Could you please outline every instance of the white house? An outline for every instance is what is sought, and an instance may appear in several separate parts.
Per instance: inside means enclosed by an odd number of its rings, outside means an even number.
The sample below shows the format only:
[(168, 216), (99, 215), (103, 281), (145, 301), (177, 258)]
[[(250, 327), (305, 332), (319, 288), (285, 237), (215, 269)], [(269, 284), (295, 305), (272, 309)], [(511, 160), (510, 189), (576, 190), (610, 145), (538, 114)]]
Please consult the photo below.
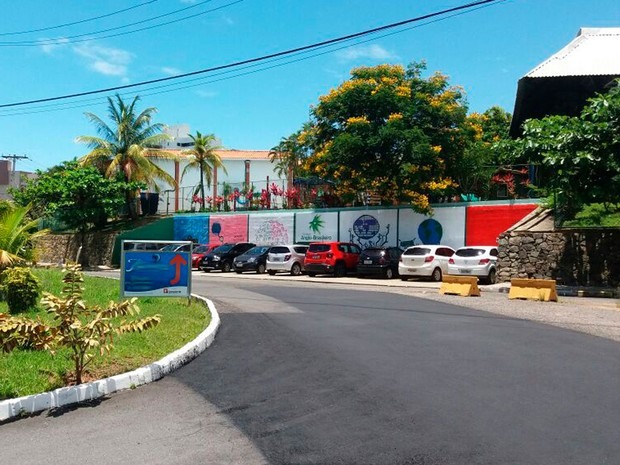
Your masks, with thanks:
[[(259, 192), (273, 183), (284, 189), (289, 187), (288, 180), (278, 175), (275, 171), (275, 164), (270, 161), (268, 150), (245, 150), (225, 149), (216, 151), (222, 160), (226, 172), (220, 169), (214, 171), (211, 186), (205, 186), (205, 196), (214, 198), (221, 195), (226, 182), (232, 188), (241, 190), (247, 185), (254, 188), (254, 192)], [(183, 152), (192, 148), (188, 125), (178, 125), (167, 128), (166, 133), (172, 136), (173, 140), (166, 142), (161, 148), (178, 155), (180, 161), (157, 160), (156, 164), (162, 168), (177, 181), (177, 189), (165, 183), (159, 183), (159, 204), (158, 213), (169, 213), (188, 210), (197, 205), (192, 205), (192, 201), (196, 188), (199, 184), (199, 169), (189, 170), (183, 177), (183, 172), (187, 164), (188, 155)]]

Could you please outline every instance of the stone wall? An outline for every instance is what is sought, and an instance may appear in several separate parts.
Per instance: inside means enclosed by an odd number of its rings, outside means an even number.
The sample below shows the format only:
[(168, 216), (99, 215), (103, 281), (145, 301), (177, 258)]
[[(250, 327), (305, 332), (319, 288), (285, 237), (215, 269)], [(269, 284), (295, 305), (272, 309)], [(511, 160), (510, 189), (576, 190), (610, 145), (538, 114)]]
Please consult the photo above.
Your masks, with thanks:
[(498, 281), (505, 282), (513, 278), (556, 279), (559, 284), (589, 286), (620, 286), (620, 229), (569, 229), (550, 232), (520, 231), (508, 231), (499, 237)]
[(114, 242), (119, 232), (94, 232), (85, 234), (52, 234), (44, 237), (37, 240), (37, 261), (40, 263), (63, 264), (69, 261), (75, 261), (80, 245), (82, 245), (82, 250), (80, 254), (79, 262), (85, 269), (100, 266), (111, 266)]

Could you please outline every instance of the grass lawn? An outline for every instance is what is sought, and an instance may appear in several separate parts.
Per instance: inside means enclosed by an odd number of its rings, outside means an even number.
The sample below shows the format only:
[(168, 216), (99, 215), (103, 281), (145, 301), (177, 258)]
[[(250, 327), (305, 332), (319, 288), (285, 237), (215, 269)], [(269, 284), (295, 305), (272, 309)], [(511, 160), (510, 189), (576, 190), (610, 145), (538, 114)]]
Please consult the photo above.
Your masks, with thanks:
[(568, 227), (620, 227), (620, 206), (613, 205), (606, 208), (601, 204), (590, 204), (592, 205), (587, 205), (577, 214), (573, 220), (569, 220), (564, 222), (563, 226)]
[[(155, 361), (182, 346), (193, 339), (208, 326), (211, 316), (206, 306), (199, 302), (192, 302), (188, 307), (187, 299), (175, 298), (140, 298), (137, 303), (141, 311), (137, 318), (158, 314), (162, 316), (159, 326), (142, 333), (130, 333), (115, 337), (114, 350), (102, 357), (96, 356), (92, 363), (87, 367), (86, 380), (97, 379), (125, 372)], [(0, 352), (0, 400), (47, 391), (66, 385), (67, 374), (74, 368), (66, 350), (60, 351), (54, 356), (46, 352), (26, 350), (16, 350), (8, 354)], [(119, 301), (120, 285), (118, 280), (88, 276), (84, 276), (84, 299), (88, 305), (98, 305), (105, 306), (112, 300)], [(63, 273), (59, 270), (49, 269), (34, 269), (34, 273), (39, 278), (43, 290), (59, 296), (62, 284)], [(22, 315), (30, 317), (40, 316), (44, 320), (50, 321), (49, 315), (43, 309), (36, 309)], [(0, 302), (0, 313), (7, 313), (8, 309), (5, 302)]]

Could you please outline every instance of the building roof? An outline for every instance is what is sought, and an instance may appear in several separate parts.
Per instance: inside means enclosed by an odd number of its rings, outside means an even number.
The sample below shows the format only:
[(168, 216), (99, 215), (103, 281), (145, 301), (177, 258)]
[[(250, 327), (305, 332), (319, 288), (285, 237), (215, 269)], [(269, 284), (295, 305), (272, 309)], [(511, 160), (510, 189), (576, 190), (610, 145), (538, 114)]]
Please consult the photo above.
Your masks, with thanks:
[(568, 45), (536, 67), (525, 76), (530, 78), (574, 76), (620, 75), (620, 28), (581, 28), (576, 38), (571, 41)]
[(521, 136), (523, 121), (532, 118), (541, 118), (552, 115), (578, 116), (589, 99), (600, 93), (606, 92), (613, 84), (616, 78), (620, 78), (620, 28), (582, 28), (575, 39), (562, 49), (539, 65), (519, 80), (518, 87), (510, 130), (511, 137)]
[[(228, 160), (270, 160), (269, 153), (271, 152), (267, 150), (245, 150), (225, 149), (223, 150), (216, 150), (216, 152), (220, 157), (223, 161)], [(190, 147), (182, 150), (178, 149), (168, 149), (169, 152), (177, 153), (181, 156), (185, 155), (181, 153), (185, 150), (192, 148)]]

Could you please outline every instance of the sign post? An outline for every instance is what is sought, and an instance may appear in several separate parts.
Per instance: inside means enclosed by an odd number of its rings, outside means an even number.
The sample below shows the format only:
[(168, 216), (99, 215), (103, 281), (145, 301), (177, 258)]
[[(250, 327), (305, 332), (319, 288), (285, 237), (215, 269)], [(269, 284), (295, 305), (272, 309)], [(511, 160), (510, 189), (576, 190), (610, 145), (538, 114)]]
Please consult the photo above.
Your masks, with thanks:
[(191, 297), (191, 269), (192, 241), (123, 241), (122, 245), (121, 268), (121, 297), (144, 297), (148, 296), (161, 297)]

